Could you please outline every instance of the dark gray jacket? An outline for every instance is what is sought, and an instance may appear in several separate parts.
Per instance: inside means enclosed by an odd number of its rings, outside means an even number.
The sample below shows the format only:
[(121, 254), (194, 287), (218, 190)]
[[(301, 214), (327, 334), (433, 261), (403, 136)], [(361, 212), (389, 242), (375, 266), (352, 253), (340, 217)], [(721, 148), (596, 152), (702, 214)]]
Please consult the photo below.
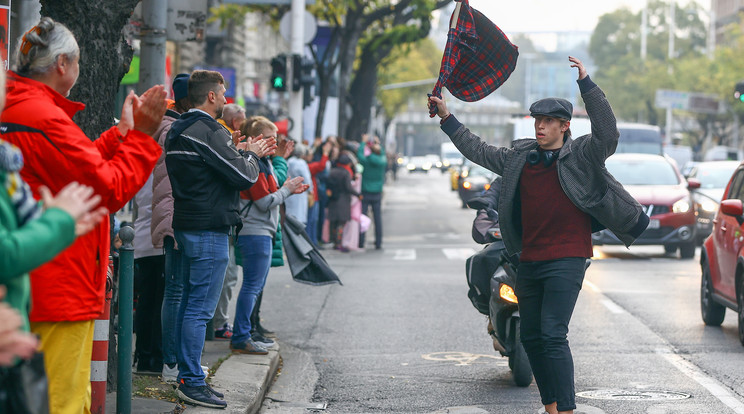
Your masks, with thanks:
[[(605, 168), (604, 162), (616, 149), (619, 136), (613, 112), (602, 90), (587, 76), (579, 84), (591, 124), (591, 133), (574, 139), (567, 139), (559, 153), (557, 163), (558, 176), (563, 191), (578, 208), (592, 216), (592, 232), (606, 228), (610, 230), (627, 246), (631, 245), (647, 227), (649, 220), (642, 207)], [(503, 176), (503, 181), (498, 210), (502, 233), (508, 254), (520, 253), (522, 249), (521, 207), (518, 192), (520, 176), (526, 162), (527, 154), (538, 147), (536, 139), (522, 139), (514, 141), (512, 148), (492, 146), (484, 142), (456, 120), (453, 115), (443, 122), (442, 128), (463, 155), (469, 160)]]
[(251, 152), (239, 153), (232, 141), (231, 136), (227, 129), (205, 112), (193, 108), (173, 123), (165, 141), (167, 173), (171, 183), (174, 202), (173, 229), (184, 231), (195, 231), (199, 230), (225, 232), (241, 224), (239, 213), (239, 191), (248, 189), (257, 181), (259, 173), (258, 156)]

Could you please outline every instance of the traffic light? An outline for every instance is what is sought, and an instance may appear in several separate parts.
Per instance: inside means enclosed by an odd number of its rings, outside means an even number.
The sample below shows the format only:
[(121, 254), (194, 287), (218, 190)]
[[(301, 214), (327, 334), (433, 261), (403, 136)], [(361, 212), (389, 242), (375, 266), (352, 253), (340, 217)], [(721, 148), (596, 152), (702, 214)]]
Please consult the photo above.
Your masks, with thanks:
[(293, 57), (293, 74), (292, 87), (293, 91), (298, 91), (305, 87), (313, 85), (315, 81), (312, 72), (315, 66), (314, 61), (311, 59), (295, 54)]
[(744, 81), (739, 81), (735, 86), (734, 97), (741, 102), (744, 102)]
[(279, 91), (286, 91), (287, 89), (286, 80), (287, 82), (287, 68), (286, 55), (280, 54), (271, 59), (271, 63), (272, 71), (270, 80), (272, 89)]

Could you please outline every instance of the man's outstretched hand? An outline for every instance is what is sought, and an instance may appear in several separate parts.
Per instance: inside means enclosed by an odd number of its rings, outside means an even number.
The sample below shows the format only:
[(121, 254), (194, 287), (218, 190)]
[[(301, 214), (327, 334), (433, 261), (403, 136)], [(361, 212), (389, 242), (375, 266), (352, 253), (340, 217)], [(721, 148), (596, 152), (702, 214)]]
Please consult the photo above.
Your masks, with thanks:
[(572, 64), (571, 65), (572, 68), (577, 68), (579, 73), (579, 75), (578, 79), (581, 80), (588, 76), (588, 74), (582, 62), (576, 58), (571, 56), (569, 56), (569, 60)]

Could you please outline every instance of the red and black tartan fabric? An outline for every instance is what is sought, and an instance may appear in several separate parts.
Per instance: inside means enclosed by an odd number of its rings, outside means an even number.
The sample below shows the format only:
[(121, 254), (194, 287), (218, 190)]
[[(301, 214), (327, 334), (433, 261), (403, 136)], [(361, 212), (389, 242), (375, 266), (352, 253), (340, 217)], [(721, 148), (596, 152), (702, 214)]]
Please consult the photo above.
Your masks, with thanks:
[[(439, 77), (431, 95), (441, 98), (441, 90), (444, 85), (454, 97), (464, 101), (471, 102), (482, 99), (494, 91), (507, 80), (516, 67), (518, 48), (510, 42), (506, 36), (499, 28), (480, 12), (470, 7), (468, 0), (455, 0), (461, 3), (451, 17), (447, 43), (442, 60)], [(436, 115), (436, 105), (430, 105), (430, 118)], [(452, 20), (457, 19), (456, 26), (452, 27)]]

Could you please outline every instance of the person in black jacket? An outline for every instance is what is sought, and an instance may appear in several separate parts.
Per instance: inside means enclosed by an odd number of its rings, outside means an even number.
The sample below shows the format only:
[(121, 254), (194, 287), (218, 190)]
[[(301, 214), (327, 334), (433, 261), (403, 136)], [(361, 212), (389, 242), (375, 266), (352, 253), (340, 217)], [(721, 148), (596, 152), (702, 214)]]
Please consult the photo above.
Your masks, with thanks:
[(353, 187), (351, 183), (353, 176), (352, 159), (344, 153), (337, 158), (335, 165), (331, 170), (327, 182), (327, 192), (329, 196), (328, 207), (328, 216), (330, 227), (330, 237), (335, 249), (345, 252), (349, 251), (342, 243), (344, 226), (351, 218), (351, 195), (359, 196), (359, 194)]
[(184, 272), (184, 290), (177, 320), (182, 322), (176, 329), (176, 335), (181, 338), (178, 353), (178, 396), (186, 402), (213, 408), (223, 408), (227, 405), (220, 394), (207, 385), (200, 361), (208, 321), (213, 317), (219, 298), (229, 257), (228, 248), (228, 235), (242, 224), (238, 212), (239, 191), (248, 189), (258, 179), (260, 158), (272, 154), (276, 149), (276, 141), (253, 137), (243, 142), (243, 136), (231, 136), (227, 129), (215, 120), (221, 117), (226, 102), (224, 80), (220, 72), (197, 70), (192, 73), (188, 83), (188, 97), (194, 107), (174, 122), (166, 138), (166, 166), (171, 183), (174, 202), (173, 226), (175, 238), (181, 252), (181, 265)]

